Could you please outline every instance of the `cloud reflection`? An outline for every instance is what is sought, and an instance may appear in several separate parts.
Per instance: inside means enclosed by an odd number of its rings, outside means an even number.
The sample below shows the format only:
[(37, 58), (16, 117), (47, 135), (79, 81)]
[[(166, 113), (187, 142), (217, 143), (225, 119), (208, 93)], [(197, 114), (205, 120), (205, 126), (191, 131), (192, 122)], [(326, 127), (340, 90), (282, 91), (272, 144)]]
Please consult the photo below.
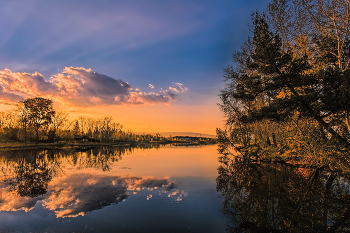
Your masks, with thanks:
[[(142, 190), (151, 190), (164, 187), (164, 190), (170, 190), (175, 187), (167, 178), (145, 177), (139, 176), (117, 175), (116, 176), (110, 175), (87, 173), (73, 173), (55, 179), (50, 182), (47, 193), (43, 195), (33, 198), (27, 197), (22, 197), (3, 183), (2, 182), (0, 192), (1, 196), (0, 203), (0, 211), (12, 211), (23, 210), (28, 211), (35, 207), (38, 201), (41, 201), (46, 208), (55, 212), (56, 216), (61, 218), (70, 217), (83, 216), (85, 213), (100, 209), (111, 204), (116, 204), (127, 199), (130, 195), (135, 194)], [(151, 198), (153, 194), (148, 194), (147, 201)], [(172, 197), (177, 194), (171, 194)], [(177, 193), (178, 191), (172, 192)]]

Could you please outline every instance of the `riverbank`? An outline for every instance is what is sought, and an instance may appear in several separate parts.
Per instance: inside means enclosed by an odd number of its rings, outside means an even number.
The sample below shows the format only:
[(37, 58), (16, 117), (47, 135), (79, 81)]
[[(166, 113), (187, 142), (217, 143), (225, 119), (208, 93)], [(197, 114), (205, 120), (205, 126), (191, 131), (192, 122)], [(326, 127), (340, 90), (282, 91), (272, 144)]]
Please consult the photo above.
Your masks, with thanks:
[(35, 142), (29, 142), (25, 144), (21, 142), (0, 142), (0, 150), (6, 149), (15, 149), (13, 150), (20, 149), (59, 149), (73, 147), (88, 147), (109, 146), (138, 146), (147, 144), (152, 145), (160, 145), (173, 144), (176, 146), (186, 146), (201, 145), (216, 144), (216, 141), (209, 142), (194, 142), (188, 143), (181, 141), (163, 141), (141, 142), (136, 142), (130, 141), (132, 142), (67, 142), (45, 143), (40, 143), (36, 144)]

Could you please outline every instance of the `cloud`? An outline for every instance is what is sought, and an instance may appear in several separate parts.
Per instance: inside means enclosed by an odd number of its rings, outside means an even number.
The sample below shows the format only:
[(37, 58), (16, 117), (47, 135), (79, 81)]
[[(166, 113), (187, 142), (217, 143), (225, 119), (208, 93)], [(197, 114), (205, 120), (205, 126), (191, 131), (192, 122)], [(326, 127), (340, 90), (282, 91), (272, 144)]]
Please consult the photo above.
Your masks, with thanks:
[(17, 102), (23, 100), (23, 98), (19, 95), (15, 95), (17, 94), (5, 92), (3, 87), (1, 85), (0, 87), (0, 94), (2, 101), (6, 102), (4, 103), (11, 102)]
[[(80, 67), (65, 67), (62, 72), (52, 76), (49, 81), (46, 81), (43, 75), (37, 72), (31, 73), (12, 72), (11, 70), (7, 69), (0, 71), (0, 101), (11, 102), (17, 102), (26, 98), (30, 98), (39, 96), (52, 99), (66, 105), (81, 107), (89, 107), (99, 105), (143, 104), (150, 104), (169, 103), (175, 99), (177, 95), (167, 90), (163, 92), (165, 94), (147, 93), (142, 92), (137, 88), (133, 88), (129, 83), (119, 79), (115, 79), (106, 75), (95, 72), (93, 70)], [(180, 93), (186, 89), (181, 84), (176, 83), (172, 86), (177, 87), (173, 91)], [(149, 84), (149, 87), (154, 88), (153, 84)]]
[(76, 106), (92, 106), (100, 104), (121, 104), (126, 102), (130, 91), (132, 88), (130, 84), (119, 79), (117, 80), (105, 75), (95, 72), (90, 69), (69, 67), (66, 67), (63, 72), (51, 77), (51, 83), (54, 83), (58, 88), (57, 96), (64, 101)]
[(172, 100), (174, 100), (177, 96), (177, 95), (167, 90), (165, 90), (164, 93)]
[(184, 86), (182, 85), (184, 84), (178, 83), (173, 83), (173, 86), (169, 87), (169, 90), (171, 90), (177, 93), (185, 93), (183, 92), (188, 91), (188, 88)]
[(168, 96), (161, 95), (154, 93), (148, 93), (148, 94), (141, 92), (131, 92), (128, 98), (127, 102), (130, 104), (143, 104), (168, 103), (173, 100), (176, 99), (166, 93), (167, 95)]
[(2, 100), (8, 100), (12, 99), (14, 100), (24, 98), (28, 96), (48, 95), (53, 92), (57, 92), (57, 87), (53, 83), (47, 82), (41, 74), (37, 72), (31, 74), (29, 73), (19, 73), (21, 72), (13, 73), (10, 69), (6, 69), (0, 72), (0, 84), (2, 88), (0, 95)]

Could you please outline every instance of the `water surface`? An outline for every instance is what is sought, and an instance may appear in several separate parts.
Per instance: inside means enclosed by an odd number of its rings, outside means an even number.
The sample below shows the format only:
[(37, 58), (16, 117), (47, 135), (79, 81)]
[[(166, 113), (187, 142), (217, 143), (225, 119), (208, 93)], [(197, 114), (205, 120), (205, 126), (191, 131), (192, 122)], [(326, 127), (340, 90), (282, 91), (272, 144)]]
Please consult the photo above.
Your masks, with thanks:
[(117, 147), (70, 149), (55, 151), (47, 150), (1, 151), (1, 163), (0, 190), (1, 194), (0, 207), (0, 231), (5, 232), (225, 232), (226, 219), (221, 211), (223, 198), (218, 198), (219, 194), (216, 190), (217, 169), (219, 165), (216, 145), (197, 147), (181, 147), (167, 146), (159, 148), (123, 148)]

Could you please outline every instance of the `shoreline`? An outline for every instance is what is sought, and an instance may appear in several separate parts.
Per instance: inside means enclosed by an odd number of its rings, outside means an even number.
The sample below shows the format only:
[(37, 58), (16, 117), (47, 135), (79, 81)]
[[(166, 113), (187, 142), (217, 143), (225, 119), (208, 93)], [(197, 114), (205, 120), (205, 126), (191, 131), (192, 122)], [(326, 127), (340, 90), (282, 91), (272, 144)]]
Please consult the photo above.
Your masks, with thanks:
[(182, 141), (153, 141), (151, 142), (109, 142), (111, 143), (105, 142), (69, 142), (47, 143), (28, 143), (26, 144), (18, 142), (0, 142), (0, 151), (3, 150), (35, 149), (59, 149), (66, 148), (83, 147), (87, 147), (110, 146), (115, 146), (126, 147), (143, 145), (148, 144), (155, 144), (153, 145), (161, 144), (159, 145), (175, 144), (175, 146), (181, 146), (204, 145), (215, 144), (218, 142), (212, 143), (203, 143), (197, 142), (185, 143)]

